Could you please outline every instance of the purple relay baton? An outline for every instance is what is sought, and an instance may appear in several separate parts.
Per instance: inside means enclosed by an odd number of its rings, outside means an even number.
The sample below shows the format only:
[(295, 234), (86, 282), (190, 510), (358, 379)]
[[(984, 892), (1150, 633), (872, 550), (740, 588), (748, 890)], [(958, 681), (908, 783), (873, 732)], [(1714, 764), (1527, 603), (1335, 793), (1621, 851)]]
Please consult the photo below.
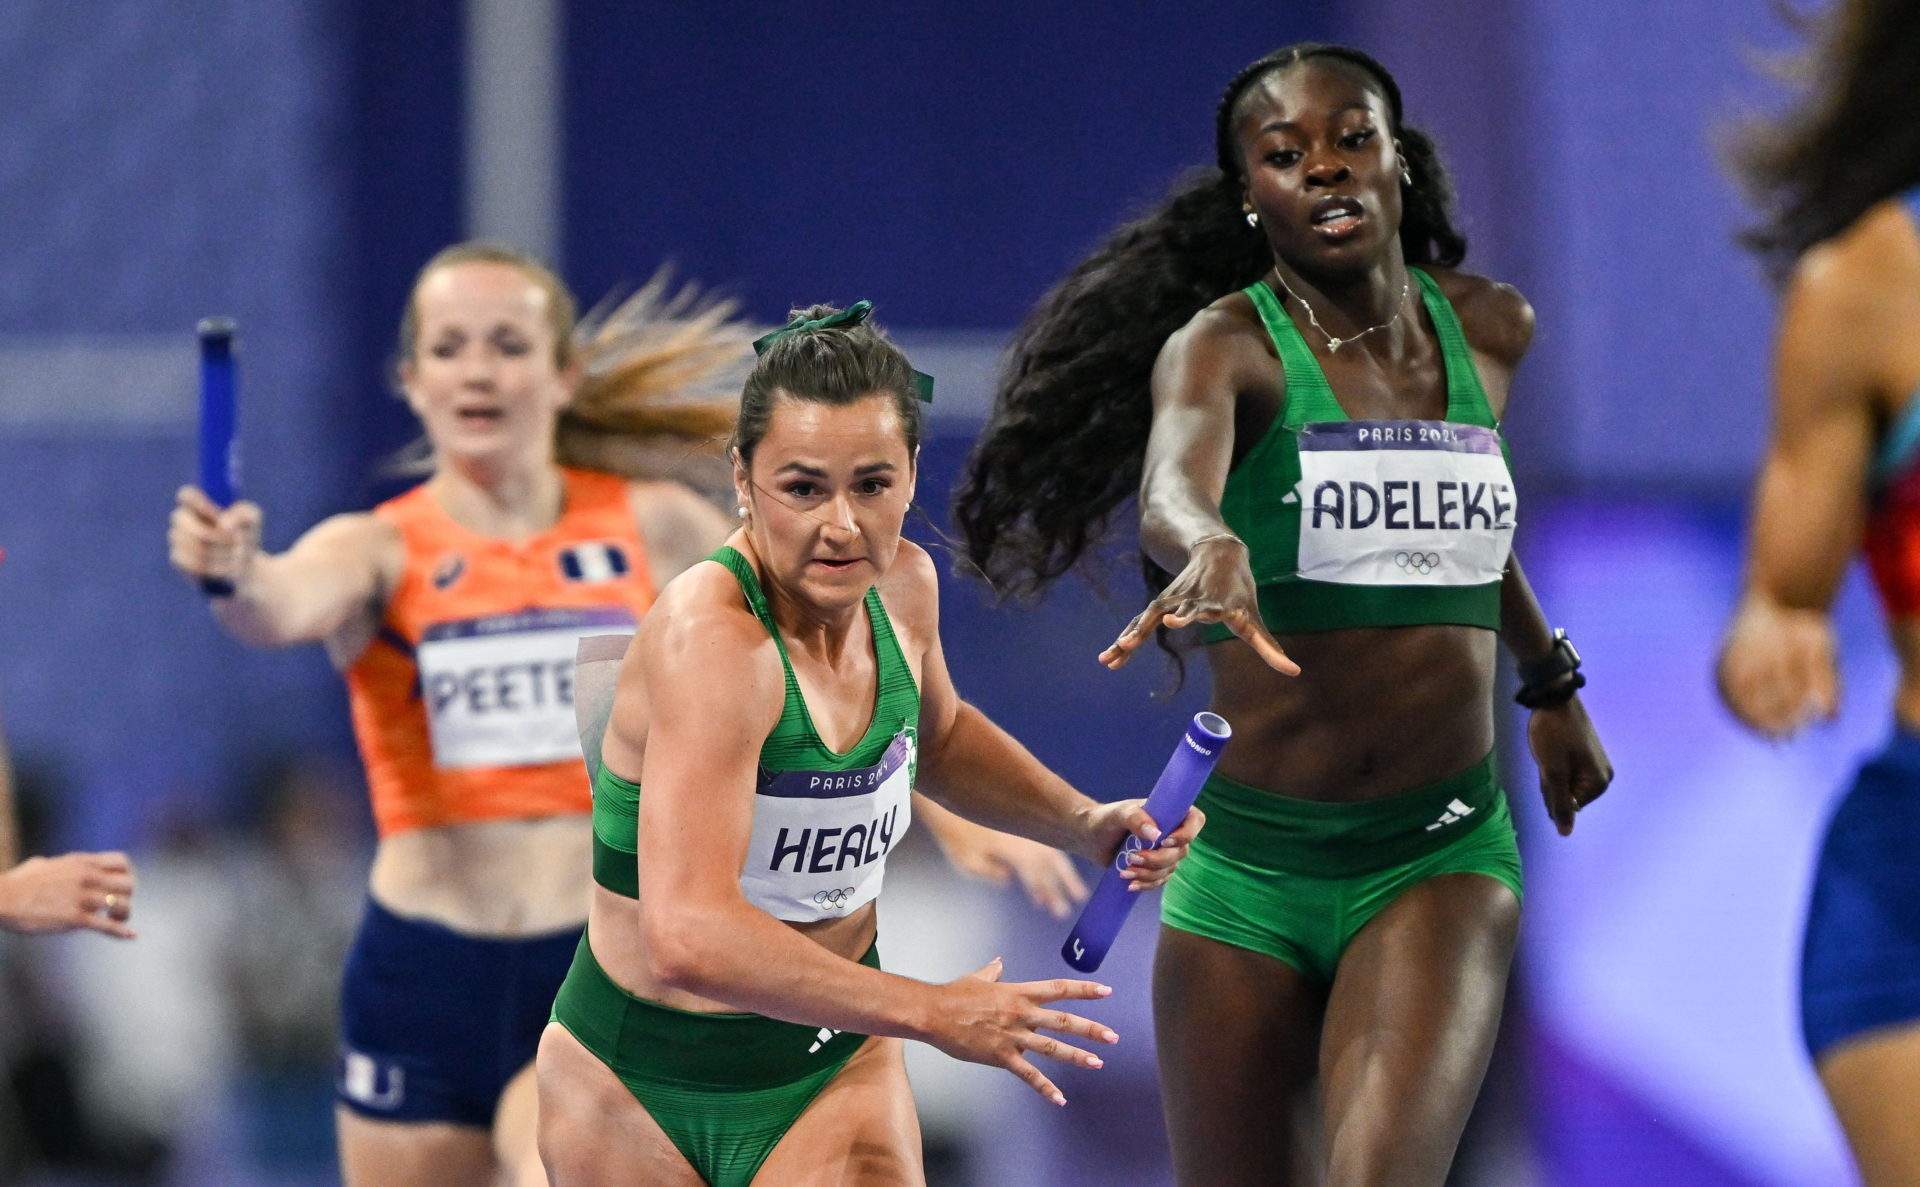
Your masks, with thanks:
[[(1188, 813), (1231, 733), (1230, 723), (1215, 713), (1203, 712), (1196, 714), (1146, 800), (1144, 807), (1164, 835), (1176, 829)], [(1062, 948), (1063, 959), (1078, 972), (1091, 973), (1101, 965), (1136, 900), (1122, 874), (1133, 851), (1155, 847), (1130, 834), (1096, 887)]]

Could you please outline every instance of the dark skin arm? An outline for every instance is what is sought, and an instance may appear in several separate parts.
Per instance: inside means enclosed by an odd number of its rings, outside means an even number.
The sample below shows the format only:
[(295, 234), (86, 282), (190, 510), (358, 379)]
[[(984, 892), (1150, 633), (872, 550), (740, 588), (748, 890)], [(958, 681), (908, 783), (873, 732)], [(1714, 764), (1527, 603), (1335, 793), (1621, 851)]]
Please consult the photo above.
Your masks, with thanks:
[[(1605, 792), (1613, 777), (1613, 769), (1584, 706), (1576, 692), (1566, 703), (1531, 710), (1528, 723), (1529, 748), (1537, 764), (1543, 801), (1560, 835), (1570, 835), (1577, 812)], [(1551, 648), (1552, 633), (1516, 555), (1510, 557), (1501, 588), (1502, 642), (1522, 666), (1545, 657)]]
[(1277, 412), (1285, 387), (1274, 355), (1262, 348), (1251, 300), (1235, 293), (1219, 301), (1170, 338), (1156, 363), (1152, 383), (1154, 413), (1141, 484), (1141, 540), (1149, 556), (1177, 576), (1098, 658), (1111, 669), (1121, 668), (1161, 625), (1178, 628), (1196, 622), (1224, 622), (1273, 669), (1294, 676), (1300, 671), (1267, 629), (1261, 617), (1247, 549), (1221, 519), (1220, 502), (1234, 455), (1237, 411), (1243, 398)]
[[(1537, 765), (1541, 793), (1549, 815), (1561, 836), (1572, 833), (1576, 812), (1605, 792), (1613, 777), (1613, 768), (1577, 692), (1563, 704), (1531, 710), (1528, 723), (1528, 745)], [(1513, 287), (1452, 274), (1442, 282), (1455, 305), (1482, 375), (1499, 379), (1486, 385), (1495, 416), (1504, 420), (1508, 407), (1511, 378), (1530, 346), (1535, 326), (1533, 309)], [(1552, 629), (1527, 579), (1516, 552), (1510, 555), (1501, 586), (1501, 642), (1522, 667), (1545, 657), (1552, 647)]]

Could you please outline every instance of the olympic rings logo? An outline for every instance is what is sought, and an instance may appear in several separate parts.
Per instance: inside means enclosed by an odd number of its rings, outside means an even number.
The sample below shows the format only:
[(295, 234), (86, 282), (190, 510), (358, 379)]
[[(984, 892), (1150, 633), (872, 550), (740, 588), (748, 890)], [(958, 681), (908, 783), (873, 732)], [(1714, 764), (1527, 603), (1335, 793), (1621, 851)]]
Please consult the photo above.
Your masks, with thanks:
[(812, 897), (816, 905), (829, 909), (842, 909), (854, 894), (854, 888), (845, 888), (826, 890), (818, 892)]
[(1411, 552), (1403, 551), (1395, 554), (1394, 561), (1403, 571), (1424, 576), (1429, 574), (1439, 567), (1441, 559), (1437, 553), (1425, 552)]

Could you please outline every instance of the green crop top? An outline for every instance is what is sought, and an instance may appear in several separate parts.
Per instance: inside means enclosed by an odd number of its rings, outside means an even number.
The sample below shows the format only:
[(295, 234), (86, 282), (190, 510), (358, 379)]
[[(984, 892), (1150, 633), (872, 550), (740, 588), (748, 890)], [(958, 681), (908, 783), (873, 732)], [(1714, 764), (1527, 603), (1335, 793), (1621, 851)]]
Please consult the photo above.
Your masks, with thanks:
[[(1345, 414), (1300, 332), (1264, 280), (1247, 288), (1278, 351), (1286, 384), (1284, 412), (1228, 476), (1221, 502), (1222, 518), (1248, 546), (1264, 621), (1275, 632), (1307, 632), (1363, 627), (1452, 623), (1499, 629), (1500, 588), (1510, 550), (1517, 507), (1506, 451), (1455, 312), (1430, 275), (1411, 268), (1438, 337), (1448, 387), (1445, 420), (1356, 421)], [(1208, 623), (1202, 634), (1209, 643), (1234, 636), (1225, 626)]]
[[(878, 896), (886, 856), (908, 828), (916, 756), (919, 691), (876, 588), (864, 596), (878, 669), (874, 712), (864, 736), (844, 755), (828, 749), (817, 733), (766, 598), (750, 562), (729, 546), (708, 557), (732, 571), (749, 605), (776, 642), (785, 672), (785, 698), (780, 719), (760, 747), (753, 836), (740, 884), (750, 903), (788, 921), (811, 921), (845, 914)], [(602, 887), (626, 897), (638, 897), (637, 834), (639, 786), (601, 765), (594, 781), (593, 876)]]

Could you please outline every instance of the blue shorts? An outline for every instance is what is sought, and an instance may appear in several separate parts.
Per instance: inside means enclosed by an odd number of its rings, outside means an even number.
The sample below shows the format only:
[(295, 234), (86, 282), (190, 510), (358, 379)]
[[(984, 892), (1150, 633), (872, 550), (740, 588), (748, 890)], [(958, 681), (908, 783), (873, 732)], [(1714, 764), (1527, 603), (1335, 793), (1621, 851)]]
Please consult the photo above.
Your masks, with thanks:
[(411, 1122), (447, 1122), (490, 1129), (501, 1092), (512, 1078), (530, 1064), (582, 933), (579, 928), (524, 940), (469, 937), (437, 924), (400, 917), (371, 900), (345, 965), (341, 1015), (343, 1045), (335, 1093), (341, 1104), (371, 1119)]
[(1834, 1043), (1870, 1030), (1920, 1021), (1920, 733), (1899, 731), (1885, 751), (1864, 765), (1831, 819), (1819, 854), (1804, 941), (1801, 986), (1802, 1025), (1806, 1045), (1816, 1060)]

